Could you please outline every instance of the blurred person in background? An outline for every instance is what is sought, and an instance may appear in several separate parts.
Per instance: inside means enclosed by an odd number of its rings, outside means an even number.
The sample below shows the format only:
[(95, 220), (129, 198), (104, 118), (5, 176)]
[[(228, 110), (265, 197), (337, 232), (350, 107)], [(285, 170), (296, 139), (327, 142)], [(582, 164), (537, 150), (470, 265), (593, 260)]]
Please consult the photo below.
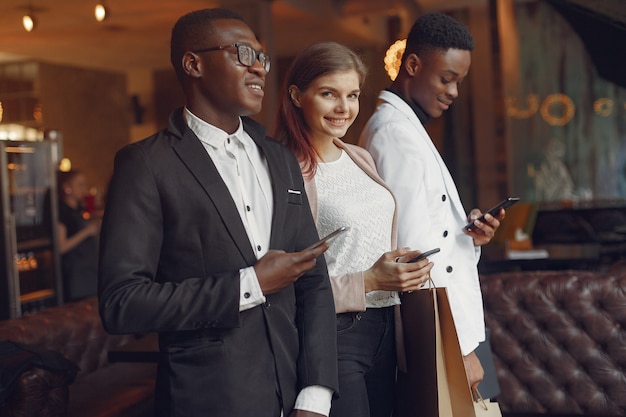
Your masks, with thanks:
[(57, 234), (59, 249), (61, 256), (61, 266), (64, 290), (64, 301), (73, 301), (97, 294), (98, 252), (98, 237), (101, 221), (99, 216), (91, 215), (85, 211), (85, 201), (89, 194), (89, 189), (85, 175), (78, 170), (57, 173), (58, 199), (58, 211)]

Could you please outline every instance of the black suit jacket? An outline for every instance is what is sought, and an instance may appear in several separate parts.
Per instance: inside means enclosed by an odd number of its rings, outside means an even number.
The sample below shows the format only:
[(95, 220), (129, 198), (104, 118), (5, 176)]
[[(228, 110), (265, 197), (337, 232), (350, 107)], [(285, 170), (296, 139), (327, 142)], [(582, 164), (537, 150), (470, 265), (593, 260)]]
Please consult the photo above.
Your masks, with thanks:
[[(116, 154), (114, 173), (108, 194), (101, 234), (99, 281), (100, 313), (105, 328), (112, 333), (160, 332), (160, 354), (156, 396), (157, 415), (193, 417), (273, 416), (271, 409), (279, 397), (286, 415), (292, 410), (297, 393), (303, 386), (320, 385), (337, 390), (335, 316), (331, 289), (323, 256), (318, 258), (316, 267), (300, 278), (296, 283), (268, 296), (264, 305), (239, 313), (239, 269), (251, 266), (257, 261), (235, 205), (225, 184), (200, 141), (187, 126), (180, 109), (172, 114), (168, 128), (144, 140), (124, 147)], [(267, 160), (272, 182), (274, 202), (270, 247), (290, 252), (302, 250), (318, 238), (297, 161), (291, 152), (265, 135), (265, 128), (250, 119), (244, 119), (244, 127), (260, 148)]]

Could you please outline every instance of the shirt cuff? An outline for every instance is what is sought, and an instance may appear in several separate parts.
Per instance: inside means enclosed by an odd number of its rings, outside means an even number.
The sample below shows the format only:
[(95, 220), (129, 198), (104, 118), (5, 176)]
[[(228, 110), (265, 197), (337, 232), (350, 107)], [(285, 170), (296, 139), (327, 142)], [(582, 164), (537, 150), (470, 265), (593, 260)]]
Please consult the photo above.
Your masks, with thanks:
[(300, 410), (312, 412), (324, 415), (325, 416), (329, 416), (333, 391), (330, 388), (318, 385), (312, 385), (304, 388), (298, 394), (294, 408)]
[(240, 269), (240, 305), (239, 312), (244, 311), (264, 303), (266, 299), (262, 292), (254, 267), (248, 267), (246, 268)]

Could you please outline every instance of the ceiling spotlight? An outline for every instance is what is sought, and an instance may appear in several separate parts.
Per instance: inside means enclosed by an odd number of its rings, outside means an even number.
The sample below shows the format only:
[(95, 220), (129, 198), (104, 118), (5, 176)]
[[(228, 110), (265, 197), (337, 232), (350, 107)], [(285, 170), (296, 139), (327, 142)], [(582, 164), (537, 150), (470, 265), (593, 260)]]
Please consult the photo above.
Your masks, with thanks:
[(104, 1), (100, 1), (95, 7), (94, 12), (95, 19), (99, 22), (101, 22), (105, 20), (108, 16), (109, 12), (104, 3)]
[(392, 81), (396, 78), (399, 72), (401, 64), (401, 60), (406, 46), (406, 38), (401, 40), (397, 40), (394, 44), (389, 47), (387, 51), (384, 59), (385, 69), (388, 75)]
[(37, 22), (31, 9), (27, 12), (28, 13), (23, 16), (22, 21), (24, 29), (28, 32), (30, 32), (36, 27), (37, 23)]

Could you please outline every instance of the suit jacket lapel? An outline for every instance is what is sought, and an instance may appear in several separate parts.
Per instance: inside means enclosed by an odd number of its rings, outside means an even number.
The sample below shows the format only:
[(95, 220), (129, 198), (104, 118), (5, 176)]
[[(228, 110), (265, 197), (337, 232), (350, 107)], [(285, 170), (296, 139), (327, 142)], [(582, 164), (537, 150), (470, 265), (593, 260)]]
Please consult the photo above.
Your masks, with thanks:
[(426, 143), (436, 160), (444, 182), (448, 195), (451, 199), (455, 210), (457, 214), (463, 221), (467, 218), (455, 184), (448, 169), (439, 152), (436, 148), (425, 128), (413, 110), (400, 98), (390, 92), (382, 92), (383, 100), (387, 101), (405, 115), (414, 126), (420, 137)]
[[(282, 157), (276, 153), (276, 147), (268, 146), (265, 137), (265, 128), (246, 118), (243, 118), (245, 130), (249, 133), (265, 157), (269, 170), (273, 196), (273, 210), (270, 243), (270, 248), (281, 248), (280, 238), (283, 234), (283, 227), (285, 220), (287, 209), (287, 190), (289, 186), (284, 180), (291, 177), (291, 172), (285, 169), (285, 164), (281, 162)], [(293, 184), (292, 180), (289, 184)]]
[(235, 204), (226, 185), (222, 179), (214, 164), (201, 143), (191, 130), (187, 129), (183, 133), (181, 140), (173, 145), (174, 150), (192, 173), (206, 193), (212, 202), (243, 257), (250, 264), (255, 262), (256, 258)]
[(422, 138), (427, 144), (433, 154), (443, 178), (448, 195), (452, 200), (453, 206), (463, 220), (467, 216), (463, 213), (463, 208), (458, 191), (449, 171), (439, 152), (436, 148), (430, 137), (424, 127), (414, 114), (416, 120), (411, 119), (413, 122)]

